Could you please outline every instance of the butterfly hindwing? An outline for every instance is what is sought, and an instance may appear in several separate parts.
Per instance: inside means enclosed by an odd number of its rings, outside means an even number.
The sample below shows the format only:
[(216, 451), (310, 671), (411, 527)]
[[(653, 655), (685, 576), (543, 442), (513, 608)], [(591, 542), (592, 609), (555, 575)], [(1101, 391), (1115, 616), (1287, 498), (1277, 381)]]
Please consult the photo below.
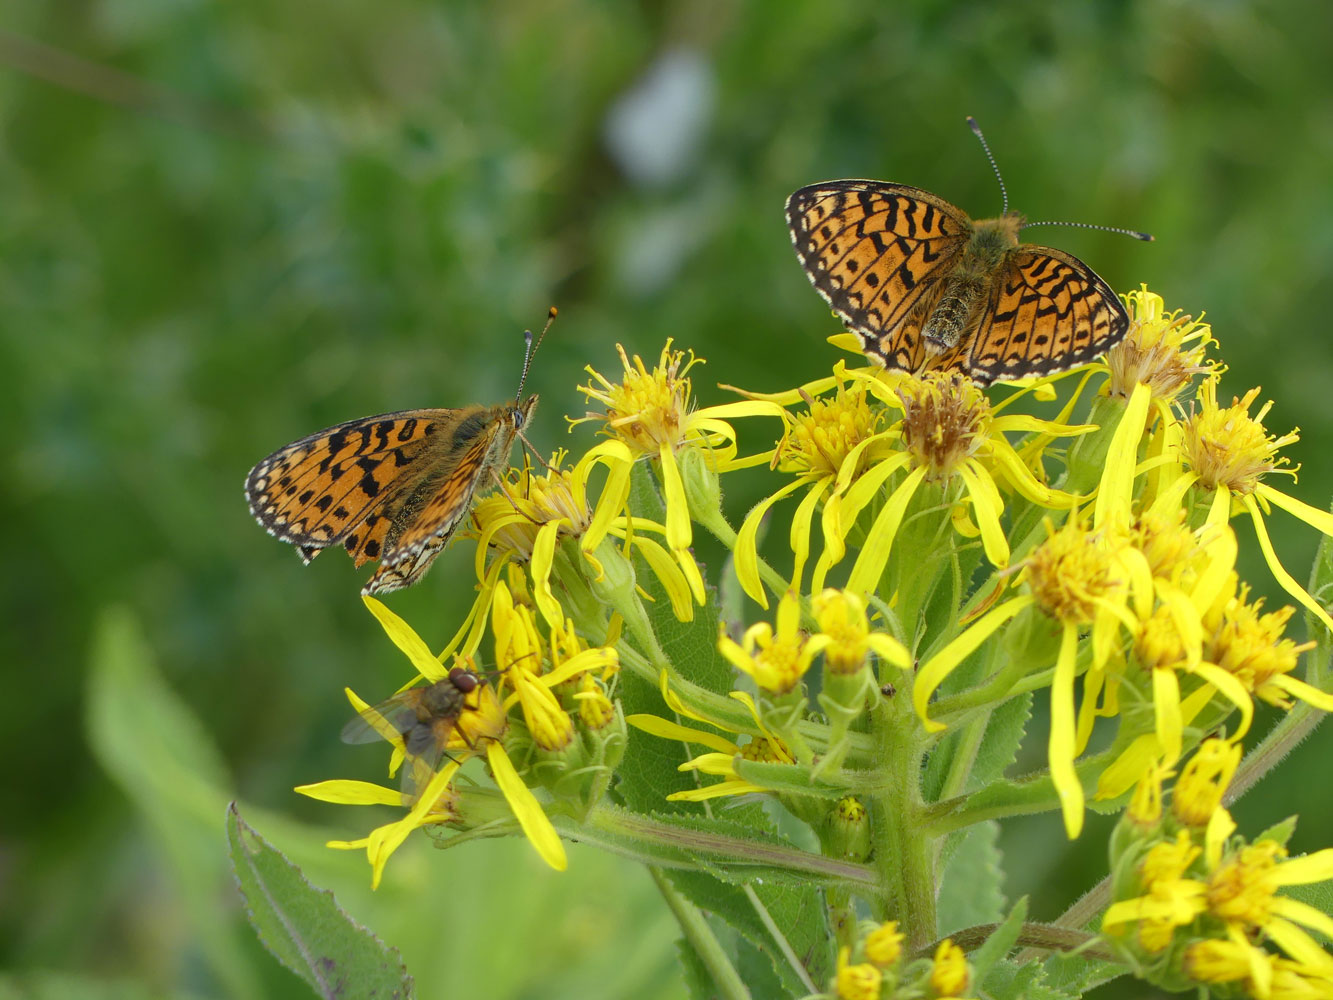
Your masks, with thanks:
[(986, 384), (998, 378), (1014, 378), (1058, 372), (1086, 363), (1121, 341), (1130, 323), (1125, 308), (1111, 288), (1082, 261), (1062, 251), (1026, 244), (1012, 252), (994, 285), (964, 366), (973, 379)]
[(485, 419), (469, 423), (465, 417), (454, 432), (454, 447), (462, 451), (444, 467), (442, 476), (424, 480), (412, 496), (404, 498), (403, 506), (397, 511), (380, 565), (363, 589), (364, 594), (386, 593), (409, 585), (422, 575), (449, 540), (470, 509), (474, 497), (492, 471), (495, 462), (507, 456), (517, 429), (505, 406), (484, 411)]
[(919, 335), (910, 328), (914, 320), (919, 331), (923, 298), (938, 297), (940, 284), (971, 235), (972, 223), (962, 211), (928, 192), (910, 186), (864, 180), (842, 180), (807, 186), (794, 193), (787, 202), (787, 220), (796, 252), (810, 280), (852, 332), (860, 337), (866, 352), (881, 356), (891, 367), (908, 367), (904, 362), (918, 354)]
[[(453, 411), (427, 408), (389, 413), (349, 421), (318, 432), (282, 448), (256, 465), (247, 476), (246, 493), (252, 515), (275, 537), (299, 546), (306, 562), (325, 547), (346, 540), (363, 521), (392, 497), (407, 471), (421, 458), (433, 433)], [(369, 532), (357, 540), (357, 558), (374, 556), (360, 544), (373, 536)]]

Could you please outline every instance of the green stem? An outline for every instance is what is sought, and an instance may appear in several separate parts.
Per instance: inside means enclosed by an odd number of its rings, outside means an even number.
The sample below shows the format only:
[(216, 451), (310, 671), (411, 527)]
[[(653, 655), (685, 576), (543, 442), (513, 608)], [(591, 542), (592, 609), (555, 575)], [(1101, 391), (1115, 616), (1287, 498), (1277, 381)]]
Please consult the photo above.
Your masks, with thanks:
[(904, 711), (891, 702), (875, 713), (874, 725), (879, 744), (879, 766), (892, 777), (883, 793), (870, 800), (873, 846), (872, 862), (878, 871), (879, 891), (878, 902), (884, 916), (897, 919), (911, 949), (918, 947), (936, 935), (935, 878), (932, 844), (923, 821), (919, 785), (923, 746), (916, 737), (915, 717), (903, 698)]
[[(725, 547), (734, 552), (738, 535), (719, 510), (692, 510), (691, 512), (696, 522), (716, 537)], [(792, 587), (790, 582), (768, 564), (764, 557), (756, 556), (760, 576), (775, 597), (780, 599)]]
[[(595, 844), (620, 855), (659, 866), (695, 870), (716, 869), (720, 866), (749, 871), (766, 868), (788, 872), (802, 872), (823, 886), (843, 886), (860, 894), (873, 893), (877, 888), (875, 871), (866, 865), (812, 853), (774, 843), (693, 829), (687, 822), (673, 823), (651, 819), (610, 805), (599, 805), (592, 810), (585, 824), (567, 829), (571, 838)], [(557, 826), (564, 828), (566, 824), (557, 818)]]
[(720, 997), (730, 1000), (750, 1000), (751, 994), (735, 969), (702, 912), (675, 889), (660, 869), (649, 867), (649, 872), (661, 894), (677, 920), (683, 935), (707, 970)]

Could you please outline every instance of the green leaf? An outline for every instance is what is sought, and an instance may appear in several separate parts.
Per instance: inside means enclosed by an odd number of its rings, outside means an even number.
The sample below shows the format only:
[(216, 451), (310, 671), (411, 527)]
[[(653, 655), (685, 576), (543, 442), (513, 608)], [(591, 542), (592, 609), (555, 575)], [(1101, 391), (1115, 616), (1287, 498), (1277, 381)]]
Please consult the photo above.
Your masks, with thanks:
[[(1326, 882), (1311, 883), (1283, 886), (1281, 890), (1281, 895), (1290, 897), (1313, 907), (1326, 915), (1333, 916), (1333, 883)], [(1315, 928), (1306, 928), (1311, 934), (1327, 946), (1328, 939)]]
[[(1307, 592), (1322, 606), (1327, 608), (1333, 600), (1333, 537), (1323, 535), (1312, 566)], [(1318, 644), (1307, 661), (1310, 665), (1308, 681), (1322, 688), (1326, 682), (1325, 677), (1333, 650), (1333, 637), (1318, 619), (1308, 609), (1304, 614), (1308, 636)]]
[(942, 935), (976, 925), (1000, 922), (1004, 911), (1002, 856), (998, 846), (1000, 827), (994, 820), (969, 827), (957, 837), (957, 846), (943, 873), (938, 902), (938, 932)]
[(1020, 967), (1010, 962), (1001, 961), (991, 968), (983, 983), (984, 995), (995, 1000), (1070, 1000), (1082, 996), (1081, 992), (1061, 990), (1047, 983), (1045, 970), (1040, 962), (1030, 962)]
[(1269, 827), (1250, 839), (1251, 844), (1265, 839), (1272, 840), (1285, 847), (1294, 833), (1299, 816), (1293, 815)]
[[(652, 600), (644, 601), (651, 628), (665, 654), (681, 673), (692, 682), (719, 693), (729, 691), (735, 674), (717, 649), (720, 616), (716, 590), (706, 587), (707, 604), (695, 608), (692, 622), (678, 622), (662, 585), (640, 557), (634, 560), (638, 582)], [(702, 749), (635, 731), (629, 739), (615, 791), (623, 805), (643, 813), (666, 811), (701, 815), (705, 810), (698, 803), (666, 801), (669, 793), (697, 788), (701, 779), (696, 773), (679, 771), (679, 766)], [(663, 700), (659, 688), (629, 671), (622, 671), (621, 697), (626, 714), (644, 713), (678, 721), (687, 726), (708, 729), (707, 725), (690, 719), (677, 719)], [(646, 462), (639, 462), (631, 474), (630, 508), (634, 514), (661, 522), (666, 514)], [(743, 806), (744, 815), (757, 826), (767, 828), (771, 826), (758, 805)]]
[(677, 956), (683, 979), (691, 1000), (713, 1000), (716, 996), (716, 989), (707, 968), (692, 945), (683, 937), (677, 943)]
[(297, 868), (242, 820), (233, 802), (228, 808), (226, 826), (233, 873), (246, 904), (247, 916), (262, 942), (282, 964), (306, 981), (318, 996), (331, 1000), (346, 997), (404, 998), (413, 996), (413, 983), (395, 949), (391, 949), (337, 906), (331, 892), (314, 888)]
[(202, 995), (174, 988), (167, 992), (128, 980), (108, 980), (75, 973), (42, 971), (13, 974), (0, 974), (0, 1000), (206, 1000)]
[(981, 946), (968, 956), (978, 982), (984, 982), (991, 969), (1012, 950), (1017, 941), (1027, 914), (1027, 898), (1023, 897), (1015, 904), (1003, 921)]
[[(1026, 693), (1006, 700), (990, 713), (984, 734), (978, 744), (962, 792), (966, 793), (986, 788), (1003, 777), (1004, 773), (1015, 761), (1031, 715), (1032, 693)], [(930, 755), (923, 778), (923, 793), (929, 801), (937, 801), (954, 761), (965, 732), (966, 728), (949, 732)]]
[[(832, 937), (827, 925), (827, 913), (822, 894), (808, 886), (779, 886), (755, 879), (746, 881), (757, 900), (751, 900), (742, 887), (725, 883), (704, 872), (672, 870), (665, 873), (675, 887), (693, 903), (723, 921), (768, 958), (787, 995), (803, 996), (809, 991), (784, 957), (784, 953), (769, 931), (769, 923), (785, 932), (789, 951), (803, 963), (808, 976), (817, 985), (827, 981), (833, 969)], [(744, 950), (738, 950), (735, 963), (744, 973), (746, 963)]]
[(163, 681), (137, 623), (127, 608), (112, 608), (103, 613), (94, 629), (87, 696), (87, 731), (94, 756), (148, 820), (166, 862), (177, 878), (199, 947), (229, 996), (262, 996), (255, 968), (250, 964), (240, 926), (216, 902), (226, 876), (217, 841), (217, 819), (231, 797), (226, 790), (230, 782), (220, 757), (202, 735), (207, 729)]

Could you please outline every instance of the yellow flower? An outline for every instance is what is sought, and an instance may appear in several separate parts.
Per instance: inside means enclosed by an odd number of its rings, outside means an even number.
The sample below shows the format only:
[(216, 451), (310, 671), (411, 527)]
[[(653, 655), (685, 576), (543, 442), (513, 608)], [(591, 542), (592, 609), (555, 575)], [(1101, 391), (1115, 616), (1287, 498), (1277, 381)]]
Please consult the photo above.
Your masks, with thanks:
[(1079, 498), (1049, 488), (1035, 478), (1026, 462), (1006, 439), (1005, 432), (1036, 432), (1049, 438), (1090, 432), (1091, 426), (1069, 426), (1024, 415), (995, 415), (986, 398), (969, 380), (955, 373), (929, 371), (915, 376), (866, 371), (848, 373), (866, 384), (885, 404), (903, 412), (895, 428), (901, 447), (849, 483), (841, 472), (823, 511), (824, 550), (814, 569), (812, 589), (822, 589), (827, 572), (845, 556), (845, 539), (859, 516), (897, 472), (907, 472), (885, 498), (848, 577), (847, 590), (875, 592), (912, 499), (923, 484), (932, 483), (957, 490), (953, 522), (970, 536), (979, 535), (988, 560), (999, 568), (1009, 564), (1009, 545), (1000, 522), (1004, 507), (1001, 485), (1038, 505), (1053, 509), (1069, 509)]
[(779, 409), (786, 425), (784, 435), (771, 454), (771, 464), (780, 471), (797, 477), (752, 507), (738, 531), (735, 553), (737, 576), (745, 592), (765, 609), (769, 604), (758, 572), (757, 533), (773, 504), (802, 489), (806, 491), (792, 519), (789, 542), (794, 556), (793, 582), (798, 584), (810, 551), (812, 521), (818, 505), (831, 494), (836, 482), (843, 491), (871, 466), (892, 455), (896, 430), (882, 430), (882, 409), (870, 406), (865, 383), (847, 388), (843, 363), (839, 361), (834, 370), (835, 395), (827, 400), (810, 395), (828, 380), (799, 388), (796, 393), (771, 396), (745, 393), (748, 397), (778, 404), (793, 396), (806, 402), (807, 412), (793, 415)]
[[(457, 819), (450, 784), (463, 762), (474, 753), (484, 752), (490, 772), (525, 836), (550, 866), (562, 871), (567, 864), (562, 842), (536, 798), (521, 780), (500, 741), (507, 727), (504, 711), (492, 703), (482, 711), (464, 713), (459, 720), (466, 734), (458, 759), (452, 759), (431, 778), (403, 819), (377, 828), (365, 839), (349, 842), (330, 842), (329, 846), (346, 849), (365, 847), (372, 869), (372, 885), (378, 887), (387, 860), (414, 829)], [(449, 674), (412, 627), (373, 597), (362, 597), (391, 640), (403, 651), (421, 676), (433, 682), (445, 679)], [(514, 656), (526, 660), (536, 654), (540, 670), (540, 645), (533, 647), (514, 624), (514, 609), (503, 581), (496, 588), (496, 597), (509, 604), (493, 617), (497, 651), (504, 650), (511, 659), (497, 661), (509, 678)], [(328, 781), (299, 787), (297, 791), (329, 802), (402, 804), (401, 794), (362, 782)], [(590, 667), (567, 663), (544, 679), (550, 683), (559, 683)], [(402, 755), (401, 740), (384, 733), (395, 745), (395, 755)], [(592, 665), (606, 661), (603, 654)]]
[(905, 939), (904, 935), (898, 931), (898, 921), (889, 921), (881, 924), (866, 936), (863, 945), (866, 958), (881, 969), (886, 969), (896, 965), (902, 954), (902, 943)]
[(940, 998), (951, 998), (963, 996), (969, 986), (970, 974), (964, 952), (949, 939), (945, 939), (939, 946), (935, 954), (929, 980), (933, 996)]
[(1219, 739), (1209, 739), (1204, 741), (1184, 768), (1177, 782), (1172, 799), (1172, 813), (1178, 821), (1188, 827), (1201, 828), (1207, 827), (1220, 807), (1224, 793), (1241, 759), (1242, 749), (1239, 744)]
[(1300, 439), (1296, 430), (1280, 437), (1271, 437), (1261, 423), (1272, 402), (1251, 417), (1248, 411), (1260, 391), (1253, 388), (1229, 407), (1218, 406), (1216, 379), (1209, 379), (1201, 385), (1198, 396), (1200, 409), (1185, 422), (1181, 448), (1188, 473), (1179, 488), (1181, 495), (1193, 482), (1214, 493), (1208, 523), (1220, 525), (1228, 521), (1237, 506), (1249, 514), (1261, 549), (1274, 578), (1283, 589), (1333, 631), (1333, 619), (1281, 565), (1272, 546), (1264, 520), (1270, 504), (1286, 510), (1326, 535), (1333, 535), (1333, 515), (1308, 505), (1269, 486), (1263, 477), (1277, 472), (1295, 477), (1295, 470), (1283, 468), (1287, 460), (1277, 455), (1278, 449)]
[(670, 339), (660, 354), (657, 366), (650, 371), (637, 354), (631, 363), (622, 346), (616, 345), (624, 368), (620, 383), (613, 383), (589, 366), (587, 370), (594, 380), (578, 389), (605, 408), (601, 413), (592, 412), (570, 424), (601, 420), (605, 433), (613, 439), (591, 450), (608, 468), (608, 487), (618, 495), (628, 496), (629, 472), (633, 462), (644, 456), (657, 461), (666, 506), (665, 535), (668, 549), (676, 559), (697, 603), (705, 602), (702, 577), (690, 551), (692, 527), (679, 456), (690, 449), (699, 453), (713, 474), (734, 467), (736, 455), (736, 435), (727, 418), (775, 412), (774, 405), (756, 401), (693, 409), (689, 369), (702, 361), (689, 352), (671, 350)]
[(812, 599), (812, 609), (820, 631), (809, 640), (815, 651), (823, 653), (827, 670), (834, 675), (851, 675), (860, 671), (871, 653), (904, 671), (911, 666), (911, 657), (902, 643), (885, 633), (871, 631), (866, 614), (865, 601), (852, 591), (827, 588)]
[(1284, 708), (1291, 708), (1291, 698), (1296, 697), (1324, 711), (1333, 711), (1333, 696), (1291, 676), (1297, 665), (1299, 654), (1315, 647), (1315, 642), (1299, 644), (1282, 636), (1295, 608), (1287, 606), (1270, 613), (1262, 613), (1263, 601), (1247, 602), (1248, 588), (1242, 585), (1236, 590), (1233, 577), (1231, 594), (1216, 603), (1205, 621), (1205, 648), (1208, 659), (1233, 676), (1254, 696), (1268, 703)]
[[(731, 697), (747, 706), (754, 726), (735, 734), (750, 736), (743, 745), (717, 733), (690, 727), (649, 714), (637, 714), (626, 717), (626, 723), (654, 736), (709, 748), (712, 752), (700, 755), (680, 765), (678, 769), (723, 777), (724, 781), (668, 795), (670, 801), (697, 801), (762, 792), (768, 790), (740, 776), (736, 769), (738, 760), (791, 764), (795, 759), (784, 743), (763, 724), (752, 698), (744, 692), (732, 692)], [(728, 730), (727, 725), (721, 721), (700, 716), (683, 704), (667, 685), (663, 676), (663, 695), (669, 707), (678, 714), (699, 719), (719, 729)]]
[(778, 695), (792, 691), (801, 681), (818, 649), (800, 628), (800, 599), (794, 591), (788, 591), (779, 604), (776, 617), (776, 631), (768, 622), (760, 622), (747, 629), (740, 645), (723, 633), (719, 638), (718, 647), (723, 656), (737, 668), (751, 677), (762, 691)]
[(1207, 348), (1216, 345), (1210, 326), (1179, 311), (1165, 312), (1162, 297), (1143, 287), (1124, 296), (1131, 320), (1125, 339), (1106, 353), (1106, 366), (1110, 373), (1109, 393), (1128, 398), (1137, 384), (1145, 384), (1151, 392), (1154, 404), (1165, 419), (1170, 419), (1170, 405), (1198, 374), (1210, 375), (1219, 370), (1219, 364), (1204, 360)]
[(879, 968), (870, 963), (849, 964), (850, 950), (845, 947), (840, 950), (838, 958), (835, 987), (838, 1000), (879, 1000), (883, 977)]
[[(549, 471), (538, 476), (530, 470), (510, 469), (501, 490), (477, 501), (472, 514), (478, 540), (476, 573), (483, 586), (477, 602), (489, 606), (490, 594), (502, 566), (510, 560), (530, 564), (535, 601), (549, 624), (558, 624), (565, 617), (551, 584), (559, 540), (566, 538), (577, 540), (579, 552), (598, 581), (602, 576), (607, 536), (623, 540), (624, 556), (636, 550), (660, 581), (679, 620), (690, 620), (693, 615), (691, 584), (678, 563), (650, 534), (665, 535), (665, 527), (648, 519), (626, 514), (629, 484), (627, 465), (623, 475), (609, 474), (593, 508), (587, 497), (594, 468), (615, 463), (603, 448), (594, 448), (571, 468), (563, 468), (564, 452), (554, 453)], [(488, 552), (499, 553), (487, 569), (485, 561)]]

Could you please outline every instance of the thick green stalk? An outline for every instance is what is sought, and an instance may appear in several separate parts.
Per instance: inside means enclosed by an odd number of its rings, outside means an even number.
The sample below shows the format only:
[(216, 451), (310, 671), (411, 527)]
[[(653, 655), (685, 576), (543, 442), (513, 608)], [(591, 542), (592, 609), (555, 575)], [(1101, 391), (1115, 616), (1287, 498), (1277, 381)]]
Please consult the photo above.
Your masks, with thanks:
[(936, 936), (935, 877), (932, 846), (923, 821), (919, 784), (923, 750), (908, 699), (895, 699), (883, 704), (874, 716), (874, 734), (878, 741), (878, 768), (892, 778), (884, 791), (870, 799), (873, 845), (871, 863), (877, 872), (882, 890), (878, 916), (882, 919), (896, 919), (910, 949), (922, 945)]

